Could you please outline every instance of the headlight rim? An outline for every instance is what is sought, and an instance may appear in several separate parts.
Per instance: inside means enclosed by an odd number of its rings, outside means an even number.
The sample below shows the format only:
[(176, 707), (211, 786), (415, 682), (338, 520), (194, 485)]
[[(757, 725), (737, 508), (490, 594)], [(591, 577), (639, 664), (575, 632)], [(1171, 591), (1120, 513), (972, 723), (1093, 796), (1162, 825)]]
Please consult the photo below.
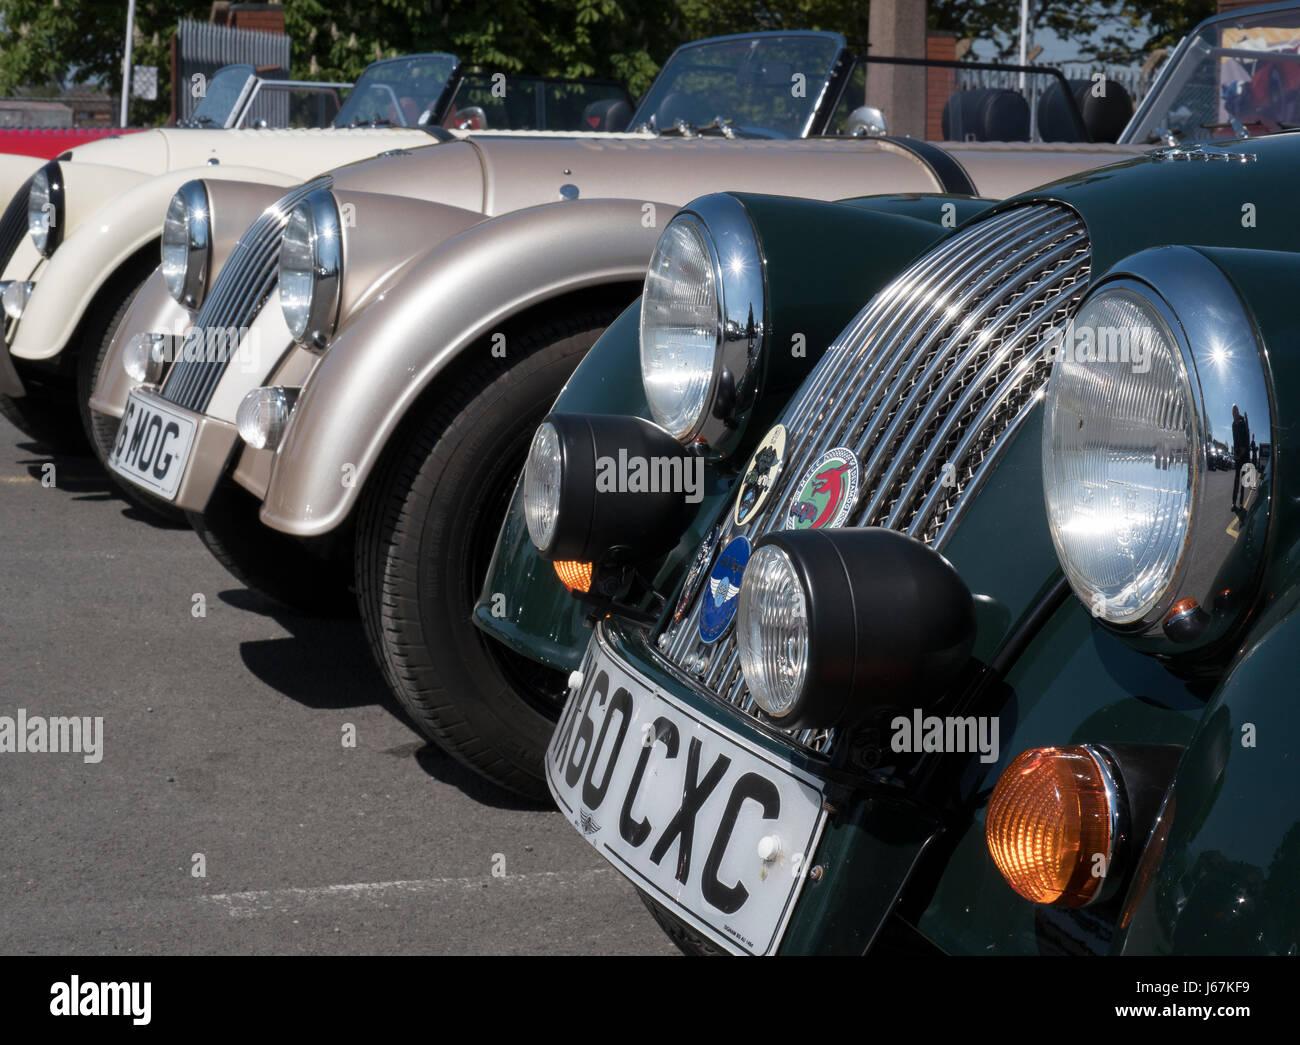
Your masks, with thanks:
[[(1168, 324), (1186, 372), (1192, 400), (1193, 470), (1189, 516), (1177, 562), (1159, 598), (1137, 619), (1123, 624), (1097, 617), (1102, 626), (1123, 637), (1164, 653), (1189, 652), (1209, 645), (1229, 632), (1249, 600), (1235, 598), (1229, 606), (1221, 605), (1220, 579), (1227, 570), (1233, 578), (1257, 578), (1265, 555), (1245, 552), (1238, 540), (1227, 551), (1216, 545), (1235, 516), (1209, 501), (1210, 453), (1217, 438), (1231, 446), (1231, 405), (1247, 402), (1252, 428), (1273, 442), (1274, 395), (1264, 339), (1249, 307), (1227, 274), (1210, 258), (1195, 248), (1179, 245), (1143, 249), (1118, 263), (1090, 288), (1079, 309), (1107, 290), (1125, 289), (1140, 294)], [(1259, 484), (1259, 504), (1265, 528), (1271, 523), (1272, 484), (1275, 470), (1271, 459), (1267, 479)], [(1245, 350), (1240, 365), (1232, 365), (1233, 351), (1223, 352), (1224, 339)], [(1046, 503), (1046, 461), (1044, 457), (1044, 499), (1050, 527), (1050, 509)], [(1195, 607), (1195, 619), (1189, 623), (1187, 606)], [(1053, 394), (1050, 381), (1044, 396)]]
[[(341, 276), (343, 260), (341, 211), (333, 194), (328, 188), (320, 188), (310, 193), (295, 205), (285, 226), (286, 232), (297, 211), (305, 211), (309, 220), (309, 244), (312, 280), (303, 324), (300, 328), (281, 299), (282, 311), (295, 343), (314, 352), (325, 351), (337, 326), (341, 296)], [(285, 255), (282, 245), (277, 268), (277, 286), (282, 285), (285, 262)]]
[[(48, 162), (37, 171), (28, 190), (28, 232), (38, 252), (45, 258), (50, 257), (60, 244), (66, 215), (66, 196), (61, 166), (56, 158)], [(52, 220), (44, 224), (44, 242), (38, 240), (32, 221), (32, 196), (36, 186), (36, 178), (45, 178), (46, 201), (52, 208)]]
[[(529, 449), (526, 457), (521, 490), (522, 504), (527, 532), (530, 540), (539, 553), (545, 556), (554, 549), (561, 532), (563, 497), (566, 474), (565, 442), (550, 415), (539, 423), (529, 443)], [(527, 503), (527, 493), (529, 485), (528, 474), (533, 461), (533, 450), (544, 428), (549, 430), (555, 443), (558, 462), (554, 518), (549, 528), (549, 539), (544, 546), (537, 543), (530, 520)]]
[[(685, 445), (697, 444), (710, 456), (725, 456), (735, 448), (757, 394), (770, 328), (767, 259), (759, 233), (742, 201), (730, 193), (715, 193), (698, 198), (681, 209), (664, 228), (664, 235), (675, 222), (690, 222), (697, 228), (712, 265), (717, 301), (713, 368), (702, 409), (691, 426), (675, 438)], [(638, 348), (644, 343), (644, 312), (638, 330)]]
[[(179, 187), (169, 203), (168, 210), (177, 199), (181, 199), (185, 220), (185, 263), (179, 287), (175, 287), (164, 271), (168, 292), (178, 304), (192, 312), (200, 307), (206, 294), (208, 276), (212, 254), (212, 212), (210, 196), (204, 179), (192, 179)], [(164, 240), (167, 233), (164, 224)], [(160, 247), (165, 250), (165, 241)]]
[(793, 578), (802, 605), (805, 635), (803, 661), (797, 685), (785, 710), (779, 713), (772, 711), (760, 696), (750, 675), (743, 667), (746, 658), (743, 653), (742, 620), (746, 619), (753, 593), (752, 581), (747, 585), (743, 579), (733, 624), (735, 632), (738, 659), (749, 693), (767, 721), (780, 728), (797, 728), (806, 710), (808, 687), (816, 682), (821, 667), (816, 639), (819, 629), (825, 626), (819, 619), (805, 563), (801, 557), (795, 555), (779, 540), (766, 533), (763, 538), (754, 543), (745, 572), (747, 576), (757, 576), (755, 563), (761, 563), (763, 556), (772, 551), (783, 558), (786, 570)]

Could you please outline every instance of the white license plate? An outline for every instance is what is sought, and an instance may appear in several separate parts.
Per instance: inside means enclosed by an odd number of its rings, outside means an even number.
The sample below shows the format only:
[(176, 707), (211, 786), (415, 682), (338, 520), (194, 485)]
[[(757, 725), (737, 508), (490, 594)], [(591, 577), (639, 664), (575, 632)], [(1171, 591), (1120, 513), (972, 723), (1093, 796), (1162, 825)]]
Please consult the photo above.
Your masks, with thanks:
[(593, 846), (630, 880), (714, 941), (733, 952), (759, 954), (775, 952), (807, 874), (824, 821), (821, 783), (813, 776), (766, 750), (720, 729), (712, 721), (638, 675), (613, 657), (598, 627), (583, 664), (583, 683), (568, 701), (545, 758), (548, 784), (561, 809)]
[(140, 399), (133, 393), (128, 399), (109, 461), (112, 468), (132, 482), (168, 500), (174, 499), (184, 472), (197, 426), (193, 419), (163, 407), (154, 402)]

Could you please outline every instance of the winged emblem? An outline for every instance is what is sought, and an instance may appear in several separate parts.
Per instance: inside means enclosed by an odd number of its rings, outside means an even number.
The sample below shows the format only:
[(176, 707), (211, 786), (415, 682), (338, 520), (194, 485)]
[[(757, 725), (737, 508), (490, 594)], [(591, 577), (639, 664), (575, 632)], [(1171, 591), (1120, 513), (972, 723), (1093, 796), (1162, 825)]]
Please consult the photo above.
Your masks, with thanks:
[(594, 819), (592, 815), (585, 810), (579, 809), (579, 815), (580, 827), (584, 835), (592, 835), (596, 833), (600, 830), (600, 826)]
[(711, 577), (709, 581), (710, 589), (715, 605), (720, 607), (733, 598), (739, 593), (739, 586), (732, 583), (729, 577)]

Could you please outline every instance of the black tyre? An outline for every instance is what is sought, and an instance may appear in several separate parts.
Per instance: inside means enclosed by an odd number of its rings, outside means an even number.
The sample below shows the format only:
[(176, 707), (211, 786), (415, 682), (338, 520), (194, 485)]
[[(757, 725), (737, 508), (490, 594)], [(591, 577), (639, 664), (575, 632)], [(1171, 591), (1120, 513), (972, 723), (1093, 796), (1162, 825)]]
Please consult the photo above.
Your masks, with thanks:
[(426, 415), (414, 419), (394, 442), (385, 467), (368, 486), (359, 514), (355, 554), (357, 595), (367, 636), (390, 687), (421, 730), (454, 757), (498, 785), (532, 798), (547, 800), (541, 763), (566, 693), (567, 677), (519, 655), (482, 633), (470, 617), (533, 433), (578, 362), (617, 313), (596, 309), (549, 322), (511, 340), (509, 360), (486, 359), (441, 395)]
[(184, 523), (186, 515), (182, 510), (120, 478), (108, 465), (108, 457), (113, 448), (120, 422), (118, 418), (92, 411), (89, 404), (103, 363), (118, 327), (148, 276), (134, 286), (99, 330), (99, 342), (84, 344), (77, 362), (77, 403), (82, 427), (94, 453), (124, 498), (137, 508), (171, 522)]
[(25, 380), (26, 395), (19, 397), (0, 396), (0, 414), (28, 437), (54, 453), (63, 454), (83, 454), (87, 452), (87, 446), (74, 402), (66, 390), (56, 386), (44, 386)]
[(638, 887), (638, 895), (656, 922), (675, 945), (687, 956), (725, 956), (727, 952), (711, 941), (704, 937), (690, 925), (669, 911)]
[(309, 544), (264, 526), (257, 517), (259, 503), (253, 495), (228, 480), (220, 484), (204, 514), (186, 513), (187, 518), (206, 547), (237, 580), (267, 598), (300, 615), (322, 617), (348, 616), (356, 612), (356, 600), (349, 587), (350, 573), (346, 559), (331, 558)]

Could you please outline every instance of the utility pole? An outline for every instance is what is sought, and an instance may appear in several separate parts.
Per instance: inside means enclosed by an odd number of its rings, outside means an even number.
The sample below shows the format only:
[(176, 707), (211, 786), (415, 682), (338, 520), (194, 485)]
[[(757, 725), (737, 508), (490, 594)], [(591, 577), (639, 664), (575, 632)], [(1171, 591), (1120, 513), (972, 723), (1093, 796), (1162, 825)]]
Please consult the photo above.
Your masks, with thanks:
[[(1020, 9), (1019, 48), (1018, 64), (1022, 66), (1027, 65), (1028, 53), (1029, 25), (1029, 0), (1021, 0)], [(1022, 92), (1025, 86), (1025, 75), (1022, 71), (1019, 76), (1019, 85)]]
[(131, 95), (132, 73), (132, 61), (135, 7), (135, 0), (128, 0), (123, 70), (123, 84), (120, 109), (120, 126), (126, 128), (128, 121), (129, 100)]

